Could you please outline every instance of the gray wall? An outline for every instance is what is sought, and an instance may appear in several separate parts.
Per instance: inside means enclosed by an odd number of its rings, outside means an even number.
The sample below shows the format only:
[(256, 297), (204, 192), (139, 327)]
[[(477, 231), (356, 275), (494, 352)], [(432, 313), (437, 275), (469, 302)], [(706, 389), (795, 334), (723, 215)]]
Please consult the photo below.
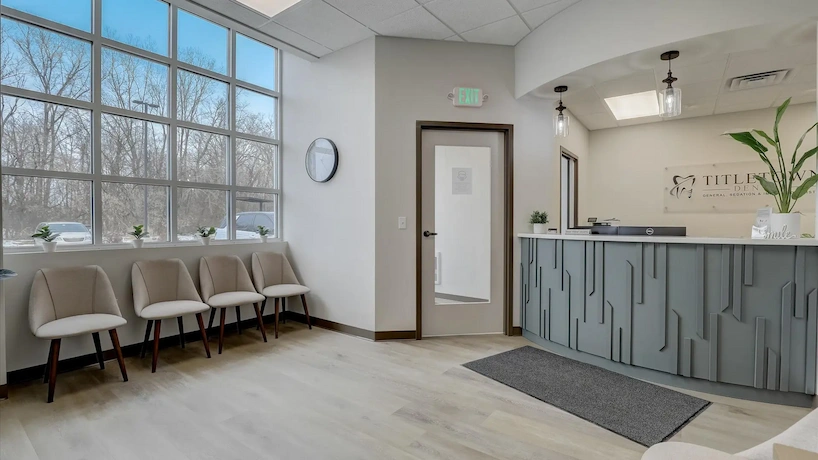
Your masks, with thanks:
[[(16, 278), (4, 281), (7, 333), (6, 337), (8, 372), (45, 363), (47, 359), (49, 341), (33, 337), (28, 324), (28, 308), (29, 292), (35, 273), (39, 268), (80, 266), (93, 264), (101, 266), (111, 281), (120, 309), (129, 323), (117, 330), (121, 346), (142, 342), (146, 321), (135, 317), (131, 285), (131, 265), (138, 260), (151, 260), (171, 258), (179, 258), (185, 263), (198, 288), (198, 263), (202, 256), (235, 254), (244, 261), (250, 274), (250, 259), (253, 252), (261, 251), (286, 252), (287, 244), (283, 242), (274, 242), (263, 244), (257, 242), (244, 244), (214, 244), (210, 246), (188, 246), (135, 249), (105, 249), (86, 251), (67, 251), (50, 254), (40, 253), (10, 254), (4, 256), (5, 267), (14, 270), (19, 274)], [(91, 335), (64, 339), (60, 351), (60, 360), (95, 352)], [(175, 321), (169, 321), (162, 329), (162, 337), (176, 335), (178, 331)], [(184, 318), (185, 331), (199, 330), (194, 315)], [(243, 306), (241, 319), (250, 319), (256, 315), (251, 306)], [(107, 334), (101, 334), (103, 349), (112, 348)], [(288, 310), (292, 309), (300, 310), (300, 302), (288, 302)], [(234, 309), (228, 309), (228, 322), (235, 322)]]
[(816, 391), (816, 338), (818, 328), (818, 248), (747, 245), (709, 245), (573, 241), (523, 238), (520, 287), (524, 303), (522, 323), (525, 330), (544, 339), (578, 351), (622, 363), (686, 377), (757, 388), (814, 395)]

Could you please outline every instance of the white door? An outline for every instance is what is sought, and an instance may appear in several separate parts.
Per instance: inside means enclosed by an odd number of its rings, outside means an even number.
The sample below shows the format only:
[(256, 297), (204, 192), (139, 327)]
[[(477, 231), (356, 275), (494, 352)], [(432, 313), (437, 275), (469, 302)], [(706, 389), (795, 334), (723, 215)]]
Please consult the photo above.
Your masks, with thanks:
[(504, 167), (503, 134), (499, 132), (423, 130), (422, 135), (421, 184), (421, 283), (422, 333), (423, 337), (449, 335), (503, 333), (504, 271), (503, 217), (504, 213)]

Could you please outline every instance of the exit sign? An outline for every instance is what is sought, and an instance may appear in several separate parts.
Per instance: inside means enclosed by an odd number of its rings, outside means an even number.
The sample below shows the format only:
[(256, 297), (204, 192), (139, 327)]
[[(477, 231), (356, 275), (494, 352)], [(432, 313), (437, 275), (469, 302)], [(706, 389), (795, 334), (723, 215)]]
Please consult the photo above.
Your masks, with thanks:
[(485, 97), (481, 89), (477, 88), (455, 87), (450, 97), (452, 100), (455, 107), (482, 107)]

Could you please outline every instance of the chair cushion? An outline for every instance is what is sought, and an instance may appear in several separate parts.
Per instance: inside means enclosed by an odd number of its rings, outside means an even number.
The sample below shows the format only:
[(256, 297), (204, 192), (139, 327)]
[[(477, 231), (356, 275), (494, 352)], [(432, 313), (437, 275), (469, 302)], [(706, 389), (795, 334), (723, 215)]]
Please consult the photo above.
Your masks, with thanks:
[(294, 284), (279, 284), (266, 287), (262, 290), (262, 294), (267, 297), (274, 298), (280, 298), (301, 295), (310, 292), (310, 289), (305, 286)]
[(149, 305), (142, 310), (139, 316), (145, 319), (161, 319), (178, 317), (189, 314), (201, 313), (210, 309), (208, 305), (202, 302), (186, 300), (178, 300), (176, 301), (170, 301), (160, 302)]
[(235, 291), (233, 292), (227, 292), (214, 295), (208, 299), (207, 304), (214, 308), (218, 308), (236, 306), (261, 302), (266, 299), (264, 296), (255, 292), (243, 291)]
[(46, 323), (38, 328), (35, 332), (35, 336), (39, 338), (49, 339), (62, 338), (114, 329), (128, 323), (125, 319), (119, 316), (110, 314), (86, 314), (80, 315), (70, 316)]
[(726, 460), (737, 459), (738, 457), (717, 450), (697, 445), (680, 442), (663, 442), (655, 445), (649, 448), (642, 456), (642, 460)]

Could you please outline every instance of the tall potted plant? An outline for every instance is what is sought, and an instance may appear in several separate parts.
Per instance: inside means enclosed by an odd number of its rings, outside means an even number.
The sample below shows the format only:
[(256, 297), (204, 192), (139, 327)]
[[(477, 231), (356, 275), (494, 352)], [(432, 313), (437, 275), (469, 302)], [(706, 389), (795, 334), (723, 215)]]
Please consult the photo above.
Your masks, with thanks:
[[(770, 231), (774, 238), (797, 238), (801, 236), (800, 227), (801, 214), (793, 211), (796, 202), (808, 192), (818, 181), (818, 174), (809, 177), (796, 187), (794, 183), (800, 176), (800, 172), (806, 161), (818, 153), (818, 147), (808, 150), (799, 156), (799, 151), (806, 137), (818, 124), (814, 124), (802, 135), (790, 157), (785, 157), (779, 135), (779, 125), (790, 103), (791, 98), (785, 101), (777, 110), (772, 136), (761, 130), (754, 130), (746, 132), (725, 133), (735, 140), (753, 149), (769, 169), (769, 178), (759, 175), (753, 176), (767, 193), (773, 196), (776, 202), (777, 213), (773, 213), (770, 220)], [(762, 139), (774, 149), (775, 157), (768, 153), (770, 149), (761, 142), (755, 135)]]
[(547, 224), (549, 221), (547, 212), (535, 211), (530, 215), (530, 223), (532, 224), (534, 233), (537, 234), (543, 234), (547, 233)]

